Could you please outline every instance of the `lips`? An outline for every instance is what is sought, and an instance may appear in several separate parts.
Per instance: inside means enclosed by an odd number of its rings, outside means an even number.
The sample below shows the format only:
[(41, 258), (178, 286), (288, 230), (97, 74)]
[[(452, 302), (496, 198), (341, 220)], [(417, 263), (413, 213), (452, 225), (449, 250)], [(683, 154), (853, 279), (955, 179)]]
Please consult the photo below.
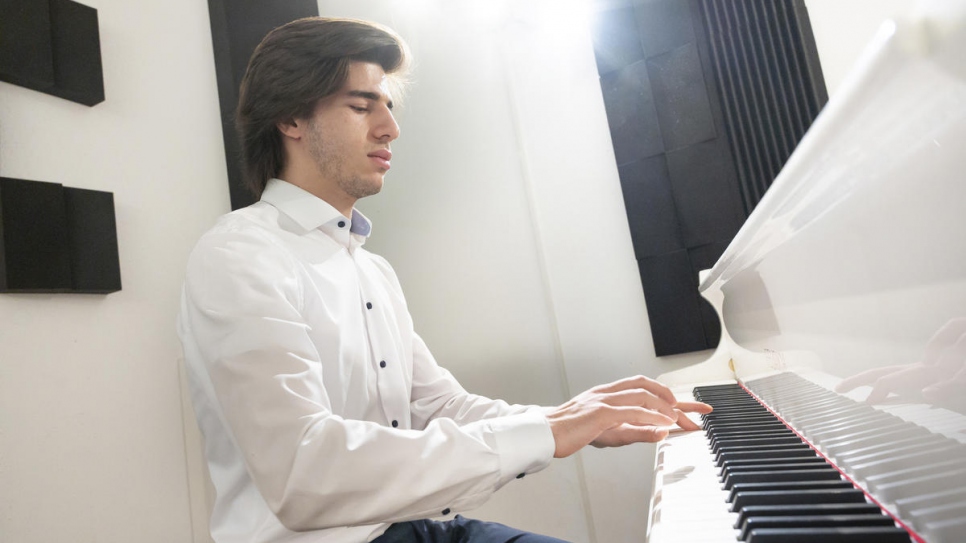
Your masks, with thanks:
[(382, 168), (388, 170), (390, 167), (390, 163), (392, 155), (391, 151), (388, 149), (382, 149), (369, 153), (367, 156), (375, 162)]

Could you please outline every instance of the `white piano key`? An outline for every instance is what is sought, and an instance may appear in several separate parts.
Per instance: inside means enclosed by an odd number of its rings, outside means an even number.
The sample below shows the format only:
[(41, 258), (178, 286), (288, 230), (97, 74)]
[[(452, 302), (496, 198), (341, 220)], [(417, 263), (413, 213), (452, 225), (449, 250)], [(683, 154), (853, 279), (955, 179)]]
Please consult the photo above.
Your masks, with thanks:
[(655, 480), (655, 494), (652, 500), (651, 521), (648, 536), (649, 543), (703, 543), (720, 542), (735, 543), (736, 531), (733, 527), (738, 515), (729, 512), (726, 501), (727, 493), (721, 490), (711, 454), (704, 434), (698, 431), (673, 435), (658, 446), (658, 470)]

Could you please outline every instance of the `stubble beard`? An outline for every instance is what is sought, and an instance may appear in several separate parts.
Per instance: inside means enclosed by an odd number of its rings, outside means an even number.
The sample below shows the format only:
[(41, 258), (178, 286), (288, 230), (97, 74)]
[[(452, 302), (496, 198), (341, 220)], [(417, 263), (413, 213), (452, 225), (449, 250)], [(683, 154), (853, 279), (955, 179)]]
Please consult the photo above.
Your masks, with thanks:
[(327, 143), (323, 141), (323, 128), (314, 122), (310, 122), (307, 138), (308, 148), (319, 172), (323, 178), (334, 181), (341, 190), (352, 198), (359, 199), (380, 193), (383, 184), (369, 181), (361, 176), (351, 174), (347, 172), (346, 164), (348, 151), (337, 143)]

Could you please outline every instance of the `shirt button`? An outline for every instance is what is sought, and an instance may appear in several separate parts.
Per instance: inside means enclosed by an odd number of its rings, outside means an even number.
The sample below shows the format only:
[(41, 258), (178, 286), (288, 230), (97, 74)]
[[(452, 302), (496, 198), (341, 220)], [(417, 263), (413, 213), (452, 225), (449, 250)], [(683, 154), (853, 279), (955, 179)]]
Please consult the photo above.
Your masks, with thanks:
[(447, 508), (442, 511), (442, 515), (445, 515), (443, 516), (450, 514), (451, 511), (450, 508)]
[(398, 422), (397, 420), (393, 420), (391, 423), (392, 427), (398, 427)]
[(517, 479), (522, 479), (525, 475), (525, 473), (521, 473), (516, 476)]
[(344, 221), (339, 221), (338, 223), (338, 227), (340, 228), (344, 228), (346, 226), (346, 222)]
[(366, 304), (366, 308), (368, 309), (372, 309), (372, 304), (371, 302), (367, 302)]
[(386, 361), (380, 361), (379, 365), (380, 365), (381, 368), (385, 368), (387, 365)]

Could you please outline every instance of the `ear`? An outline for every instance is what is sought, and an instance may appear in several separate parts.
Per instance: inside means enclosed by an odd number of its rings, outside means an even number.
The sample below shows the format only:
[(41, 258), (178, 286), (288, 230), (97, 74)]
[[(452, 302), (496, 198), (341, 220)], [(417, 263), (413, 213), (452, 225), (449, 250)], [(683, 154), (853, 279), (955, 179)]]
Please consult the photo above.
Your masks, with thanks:
[(304, 129), (306, 124), (304, 121), (300, 121), (294, 118), (289, 118), (276, 124), (276, 127), (283, 136), (289, 138), (296, 140), (300, 140), (304, 135)]

